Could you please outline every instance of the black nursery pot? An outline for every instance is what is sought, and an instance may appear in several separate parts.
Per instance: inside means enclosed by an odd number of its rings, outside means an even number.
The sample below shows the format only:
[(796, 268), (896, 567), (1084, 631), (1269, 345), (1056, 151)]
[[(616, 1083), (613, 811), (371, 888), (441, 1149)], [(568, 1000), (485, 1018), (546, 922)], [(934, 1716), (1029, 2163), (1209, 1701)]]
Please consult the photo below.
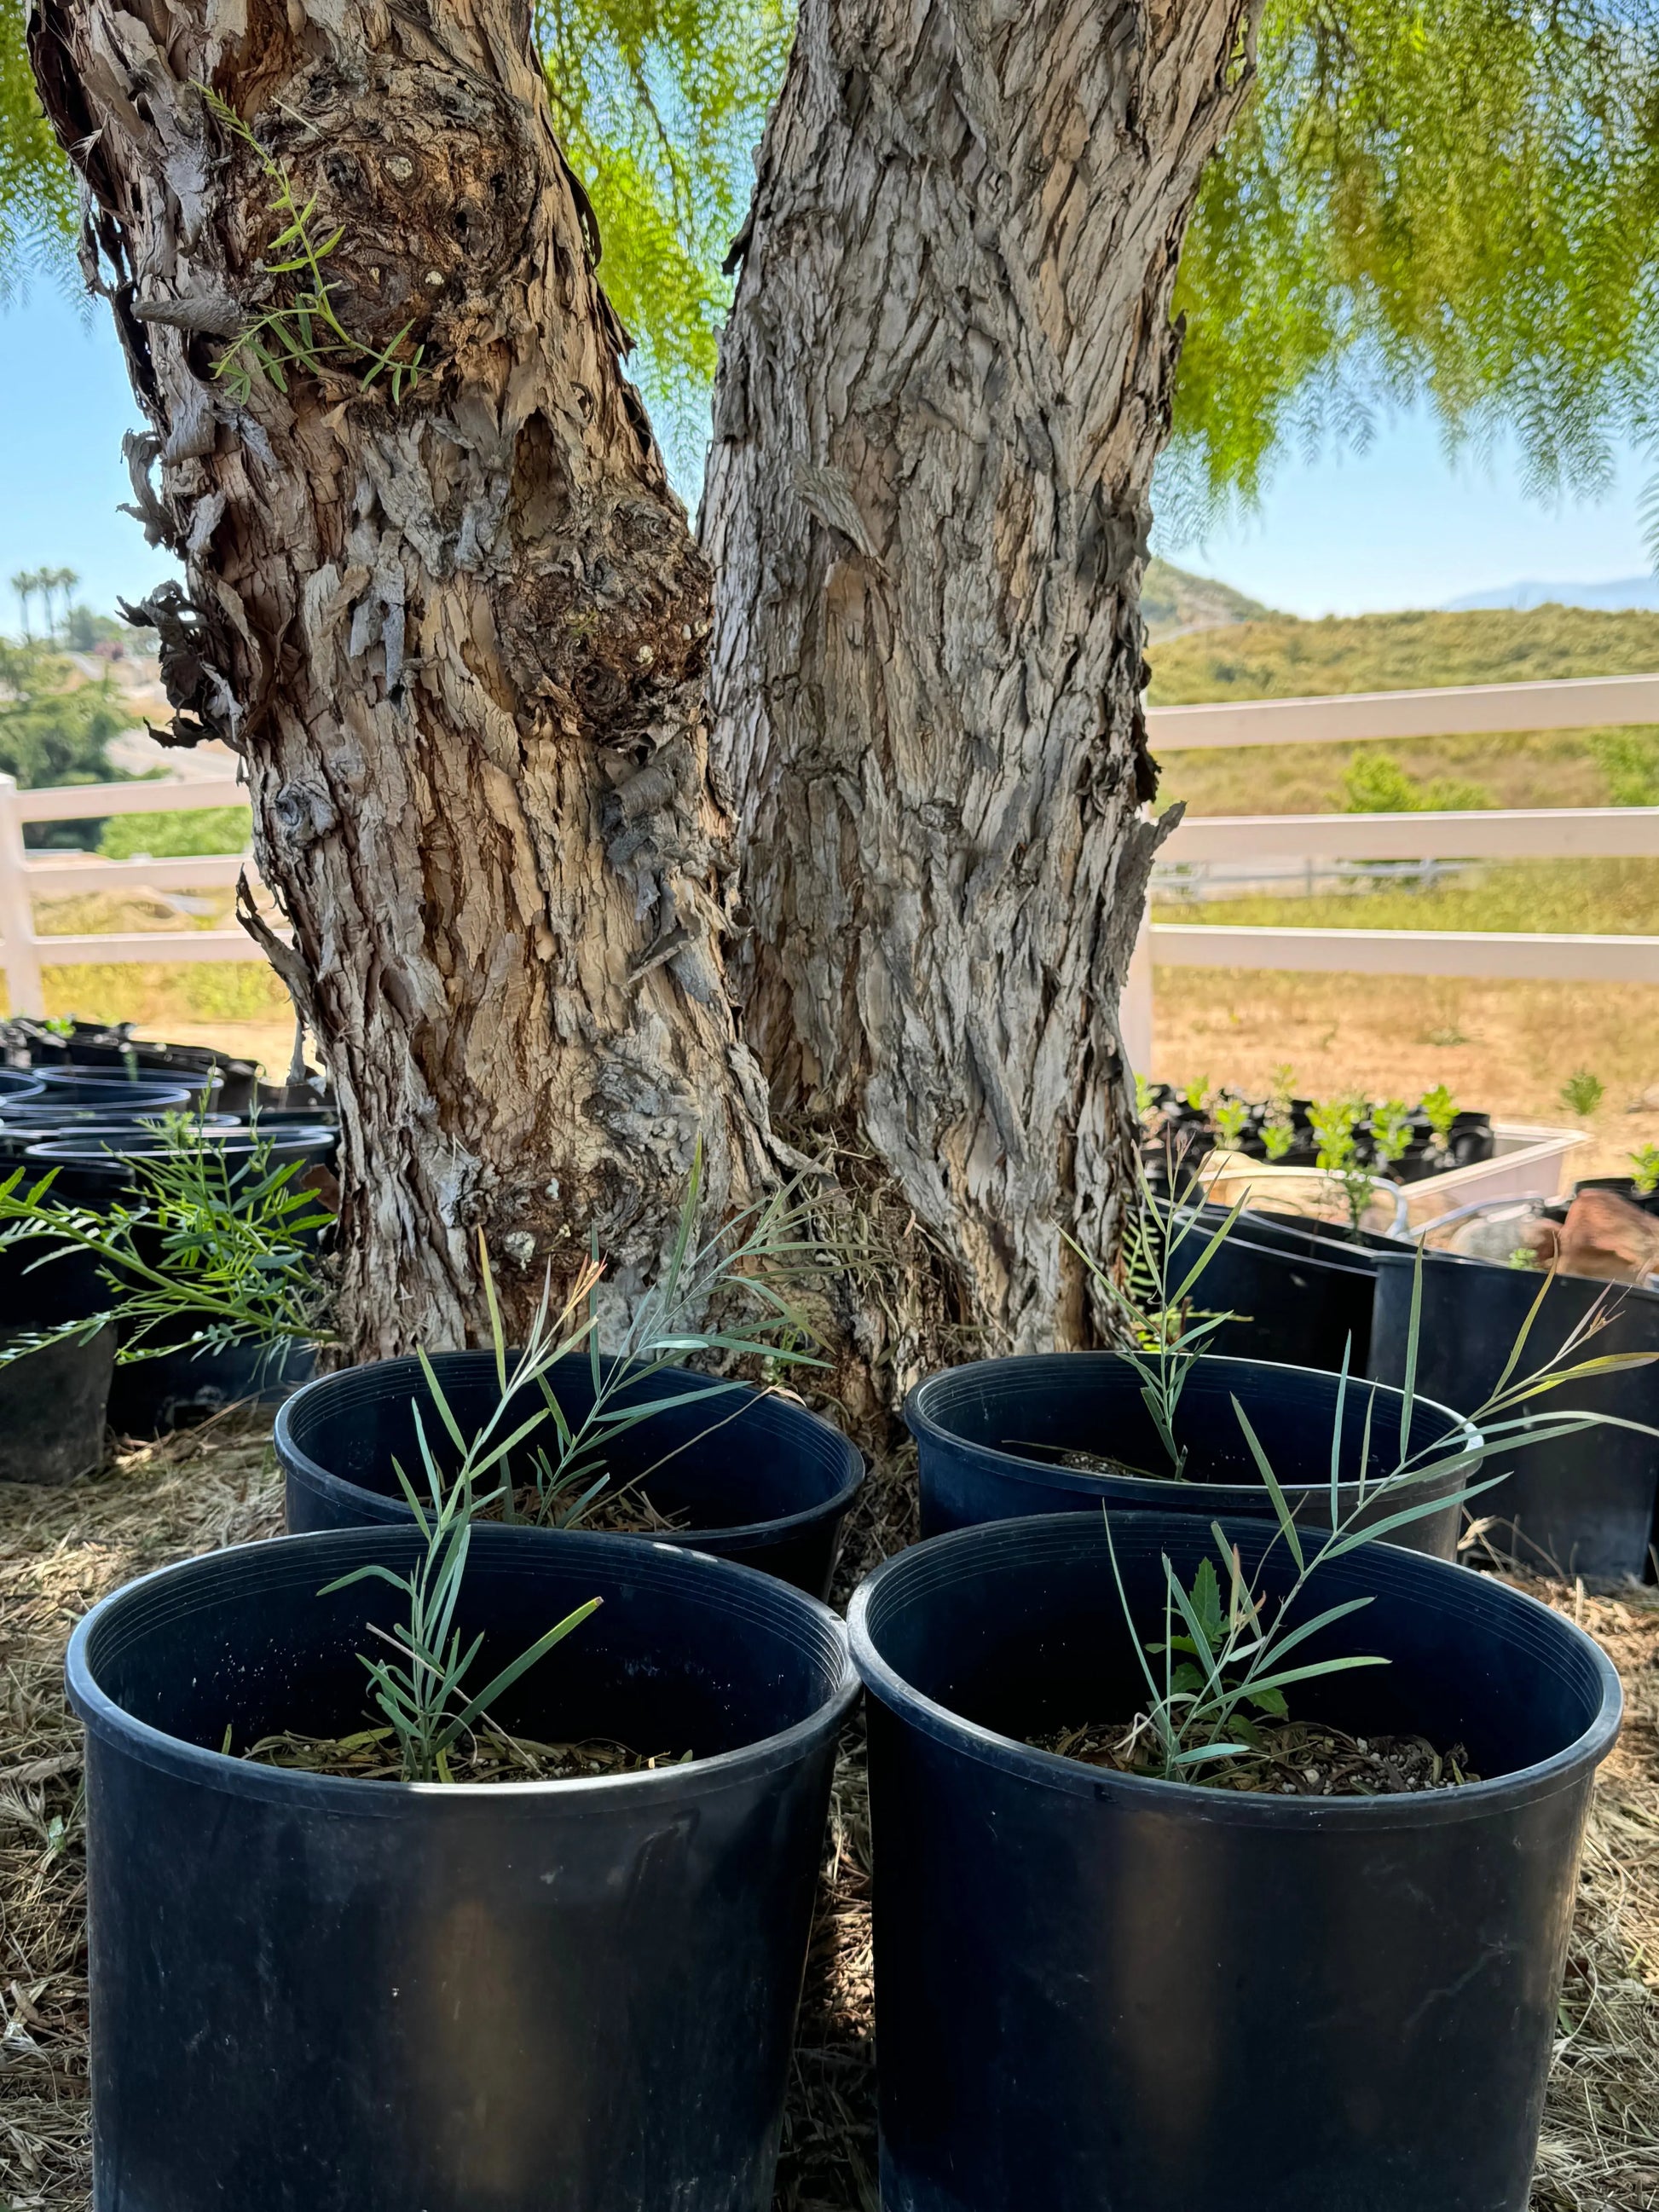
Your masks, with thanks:
[[(1028, 1748), (1023, 1738), (1085, 1720), (1127, 1719), (1144, 1697), (1101, 1526), (1056, 1516), (958, 1533), (899, 1553), (855, 1593), (848, 1623), (868, 1705), (883, 2212), (1525, 2212), (1593, 1772), (1618, 1734), (1621, 1692), (1607, 1657), (1569, 1621), (1486, 1576), (1373, 1543), (1321, 1570), (1303, 1598), (1308, 1615), (1355, 1596), (1375, 1601), (1304, 1645), (1302, 1658), (1381, 1652), (1392, 1662), (1289, 1691), (1294, 1713), (1358, 1732), (1420, 1731), (1443, 1750), (1462, 1741), (1483, 1780), (1460, 1789), (1362, 1799), (1247, 1795), (1118, 1775)], [(1163, 1620), (1163, 1553), (1187, 1582), (1214, 1541), (1203, 1522), (1155, 1514), (1113, 1516), (1117, 1564), (1145, 1633)], [(1227, 1524), (1250, 1571), (1270, 1537), (1259, 1522)], [(1282, 1543), (1265, 1571), (1271, 1592), (1288, 1579)]]
[(126, 1075), (112, 1067), (91, 1072), (71, 1066), (36, 1070), (33, 1079), (41, 1087), (40, 1108), (48, 1109), (58, 1104), (104, 1104), (124, 1109), (142, 1105), (148, 1110), (187, 1110), (207, 1100), (216, 1104), (217, 1077), (211, 1073), (150, 1079), (142, 1074)]
[[(131, 1162), (167, 1156), (178, 1148), (163, 1131), (104, 1127), (43, 1134), (22, 1155), (29, 1167), (40, 1172), (55, 1171), (52, 1194), (65, 1202), (97, 1208), (131, 1197), (136, 1188)], [(233, 1177), (261, 1158), (274, 1170), (296, 1162), (301, 1168), (329, 1164), (337, 1147), (338, 1132), (331, 1127), (313, 1124), (284, 1127), (257, 1140), (238, 1127), (209, 1127), (204, 1135), (226, 1159)]]
[[(1206, 1313), (1226, 1312), (1237, 1317), (1224, 1322), (1207, 1340), (1213, 1351), (1231, 1356), (1339, 1371), (1346, 1358), (1351, 1371), (1364, 1372), (1369, 1352), (1375, 1276), (1374, 1255), (1364, 1245), (1340, 1246), (1334, 1237), (1262, 1228), (1249, 1214), (1242, 1216), (1212, 1255), (1192, 1293), (1193, 1304)], [(1169, 1259), (1172, 1281), (1180, 1281), (1226, 1215), (1207, 1209), (1182, 1218)]]
[(277, 1729), (345, 1733), (362, 1724), (370, 1622), (388, 1631), (403, 1601), (379, 1582), (319, 1597), (321, 1586), (369, 1561), (407, 1573), (417, 1554), (413, 1529), (366, 1528), (281, 1540), (202, 1557), (127, 1586), (83, 1620), (69, 1649), (69, 1696), (86, 1724), (94, 2199), (115, 2212), (767, 2212), (838, 1725), (857, 1695), (841, 1622), (803, 1594), (732, 1565), (638, 1540), (476, 1528), (457, 1623), (464, 1643), (486, 1634), (470, 1680), (481, 1684), (577, 1604), (599, 1595), (603, 1606), (498, 1704), (502, 1725), (542, 1741), (607, 1736), (695, 1763), (586, 1782), (420, 1787), (282, 1772), (221, 1754)]
[[(1644, 1575), (1659, 1483), (1659, 1437), (1609, 1426), (1591, 1428), (1537, 1447), (1494, 1452), (1485, 1472), (1509, 1479), (1480, 1496), (1475, 1510), (1497, 1520), (1494, 1541), (1529, 1563), (1596, 1577)], [(1540, 1273), (1462, 1255), (1424, 1254), (1417, 1382), (1422, 1391), (1468, 1413), (1491, 1396), (1544, 1283)], [(1659, 1293), (1559, 1274), (1551, 1281), (1515, 1379), (1535, 1370), (1560, 1349), (1571, 1329), (1605, 1296), (1613, 1317), (1573, 1361), (1622, 1352), (1659, 1352)], [(1659, 1428), (1659, 1360), (1650, 1365), (1555, 1389), (1516, 1410), (1548, 1425), (1571, 1411), (1593, 1410)], [(1379, 1263), (1370, 1364), (1371, 1375), (1391, 1382), (1404, 1382), (1414, 1261), (1404, 1256)]]
[(70, 1338), (39, 1346), (0, 1366), (0, 1481), (47, 1486), (63, 1485), (102, 1464), (116, 1340), (115, 1328), (106, 1324), (88, 1340)]
[(1659, 1190), (1638, 1193), (1632, 1177), (1596, 1177), (1579, 1180), (1574, 1186), (1574, 1197), (1595, 1192), (1609, 1193), (1652, 1214), (1659, 1214)]
[[(653, 1469), (647, 1492), (654, 1505), (679, 1523), (660, 1540), (743, 1561), (821, 1597), (829, 1589), (841, 1523), (866, 1471), (859, 1451), (830, 1424), (785, 1398), (738, 1384), (641, 1421), (617, 1437), (606, 1458), (613, 1487)], [(413, 1474), (422, 1465), (412, 1407), (419, 1403), (428, 1439), (442, 1457), (445, 1434), (414, 1358), (369, 1364), (320, 1378), (281, 1407), (274, 1442), (284, 1473), (287, 1526), (297, 1531), (410, 1520), (392, 1462)], [(499, 1395), (493, 1352), (460, 1352), (434, 1356), (432, 1365), (464, 1433), (474, 1433), (494, 1409)], [(584, 1352), (559, 1361), (548, 1377), (568, 1419), (580, 1425), (594, 1402), (590, 1362)], [(708, 1380), (684, 1369), (667, 1369), (627, 1387), (632, 1400), (672, 1401), (698, 1389)], [(521, 1393), (504, 1435), (544, 1403), (534, 1388)]]
[(197, 1425), (234, 1403), (277, 1404), (309, 1380), (315, 1370), (313, 1346), (291, 1340), (272, 1344), (245, 1344), (218, 1350), (183, 1346), (153, 1358), (125, 1361), (116, 1365), (107, 1400), (109, 1424), (120, 1436), (150, 1438)]
[[(972, 1363), (928, 1378), (911, 1390), (902, 1412), (918, 1446), (922, 1536), (1039, 1513), (1099, 1513), (1102, 1505), (1198, 1516), (1201, 1527), (1218, 1516), (1271, 1516), (1273, 1509), (1231, 1401), (1242, 1405), (1299, 1522), (1328, 1527), (1331, 1445), (1340, 1394), (1342, 1425), (1340, 1511), (1345, 1518), (1358, 1502), (1357, 1479), (1370, 1411), (1368, 1480), (1390, 1474), (1401, 1464), (1403, 1393), (1353, 1376), (1341, 1393), (1339, 1376), (1261, 1362), (1206, 1356), (1190, 1370), (1180, 1401), (1176, 1435), (1189, 1449), (1184, 1482), (1151, 1473), (1169, 1465), (1131, 1363), (1118, 1352), (1100, 1352), (1033, 1355)], [(1480, 1441), (1455, 1413), (1420, 1395), (1412, 1413), (1410, 1449), (1462, 1439), (1468, 1453), (1411, 1497), (1439, 1498), (1437, 1510), (1393, 1533), (1390, 1542), (1449, 1559), (1455, 1552), (1468, 1460)], [(1088, 1454), (1121, 1463), (1123, 1473), (1096, 1474), (1060, 1463), (1066, 1452)], [(1397, 1498), (1378, 1509), (1380, 1518), (1405, 1502)]]
[(255, 1062), (220, 1053), (212, 1048), (133, 1038), (104, 1026), (78, 1024), (66, 1040), (47, 1031), (27, 1030), (31, 1064), (40, 1071), (65, 1068), (137, 1077), (140, 1080), (199, 1081), (216, 1074), (222, 1079), (218, 1102), (226, 1110), (243, 1111), (256, 1096), (258, 1073)]

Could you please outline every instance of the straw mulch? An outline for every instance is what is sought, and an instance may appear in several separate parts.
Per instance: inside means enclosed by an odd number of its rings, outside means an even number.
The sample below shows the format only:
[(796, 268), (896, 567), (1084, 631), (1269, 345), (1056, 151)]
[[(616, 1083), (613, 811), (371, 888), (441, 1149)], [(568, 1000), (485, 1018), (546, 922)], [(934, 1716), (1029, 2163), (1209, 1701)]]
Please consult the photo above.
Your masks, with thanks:
[(0, 1675), (6, 1708), (0, 1742), (0, 2203), (14, 2212), (81, 2212), (89, 2203), (87, 2009), (80, 1735), (62, 1693), (63, 1652), (73, 1625), (98, 1597), (140, 1572), (195, 1552), (278, 1531), (281, 1495), (269, 1442), (270, 1419), (231, 1413), (172, 1439), (127, 1450), (100, 1477), (54, 1491), (0, 1484)]
[[(281, 1509), (265, 1421), (231, 1413), (186, 1436), (124, 1453), (104, 1476), (52, 1493), (0, 1486), (0, 1657), (7, 1708), (0, 1762), (0, 2202), (4, 2212), (85, 2212), (89, 2201), (79, 1741), (60, 1694), (62, 1650), (76, 1619), (104, 1591), (165, 1559), (276, 1530)], [(1624, 1738), (1603, 1771), (1588, 1844), (1534, 2199), (1534, 2212), (1659, 2212), (1659, 1591), (1591, 1596), (1569, 1584), (1529, 1583), (1601, 1638), (1621, 1670), (1630, 1702)], [(838, 1767), (826, 1853), (826, 1883), (813, 1935), (779, 2178), (777, 2212), (878, 2212), (872, 2045), (869, 1832), (860, 1731), (851, 1729)], [(913, 1472), (902, 1457), (872, 1478), (851, 1528), (842, 1584), (912, 1534)]]

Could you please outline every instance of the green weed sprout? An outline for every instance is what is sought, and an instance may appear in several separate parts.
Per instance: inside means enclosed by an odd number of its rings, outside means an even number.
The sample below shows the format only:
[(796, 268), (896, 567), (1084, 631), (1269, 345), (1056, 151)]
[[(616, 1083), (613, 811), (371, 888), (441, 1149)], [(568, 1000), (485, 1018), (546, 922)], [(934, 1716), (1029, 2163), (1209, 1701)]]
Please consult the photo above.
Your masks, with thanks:
[(1210, 1079), (1206, 1075), (1190, 1081), (1180, 1091), (1179, 1096), (1194, 1114), (1202, 1114), (1210, 1091)]
[(1604, 1086), (1600, 1079), (1588, 1069), (1581, 1068), (1572, 1073), (1563, 1085), (1559, 1095), (1564, 1104), (1577, 1115), (1584, 1117), (1593, 1114), (1604, 1096)]
[(1138, 1120), (1144, 1125), (1150, 1118), (1154, 1108), (1154, 1086), (1146, 1076), (1137, 1073), (1134, 1078), (1136, 1112)]
[(1628, 1155), (1632, 1163), (1633, 1188), (1638, 1197), (1650, 1196), (1659, 1187), (1659, 1146), (1650, 1143)]
[(1246, 1133), (1250, 1118), (1250, 1109), (1246, 1100), (1230, 1095), (1218, 1100), (1212, 1111), (1212, 1121), (1221, 1145), (1231, 1149), (1237, 1149)]
[(1433, 1145), (1443, 1154), (1448, 1151), (1453, 1126), (1459, 1110), (1454, 1095), (1444, 1083), (1440, 1083), (1425, 1093), (1420, 1102), (1420, 1109), (1428, 1121)]
[(300, 276), (290, 303), (265, 309), (229, 344), (214, 369), (240, 403), (246, 404), (256, 374), (286, 393), (288, 370), (297, 367), (313, 375), (349, 374), (366, 392), (383, 374), (387, 375), (394, 404), (418, 382), (423, 348), (417, 344), (407, 356), (402, 350), (414, 325), (408, 322), (385, 347), (378, 349), (357, 340), (341, 323), (332, 303), (333, 285), (321, 265), (343, 241), (343, 225), (323, 240), (312, 234), (318, 196), (300, 205), (288, 169), (271, 156), (236, 110), (204, 83), (198, 87), (206, 105), (224, 127), (252, 149), (264, 176), (276, 187), (270, 210), (282, 219), (282, 227), (266, 251), (288, 257), (260, 264), (267, 277)]
[[(1601, 1425), (1656, 1434), (1644, 1425), (1589, 1413), (1540, 1418), (1526, 1409), (1533, 1400), (1566, 1383), (1650, 1364), (1652, 1353), (1573, 1357), (1607, 1318), (1604, 1300), (1576, 1323), (1558, 1353), (1531, 1374), (1517, 1374), (1550, 1284), (1544, 1280), (1493, 1392), (1457, 1429), (1413, 1451), (1409, 1444), (1420, 1334), (1422, 1251), (1417, 1251), (1408, 1332), (1399, 1461), (1392, 1472), (1371, 1480), (1370, 1401), (1360, 1441), (1355, 1503), (1341, 1511), (1343, 1421), (1349, 1377), (1346, 1355), (1339, 1382), (1331, 1445), (1328, 1530), (1312, 1549), (1242, 1405), (1232, 1407), (1262, 1481), (1294, 1573), (1290, 1588), (1270, 1614), (1258, 1572), (1251, 1583), (1218, 1522), (1211, 1523), (1226, 1589), (1206, 1559), (1186, 1587), (1165, 1554), (1163, 1637), (1143, 1641), (1127, 1597), (1106, 1515), (1108, 1546), (1119, 1600), (1149, 1693), (1145, 1717), (1164, 1778), (1201, 1782), (1221, 1763), (1243, 1755), (1260, 1741), (1255, 1717), (1282, 1717), (1285, 1690), (1297, 1683), (1389, 1663), (1381, 1655), (1349, 1655), (1285, 1663), (1320, 1631), (1371, 1604), (1370, 1597), (1353, 1598), (1301, 1621), (1291, 1619), (1319, 1568), (1443, 1506), (1440, 1477)], [(1462, 1490), (1465, 1500), (1506, 1479), (1507, 1469)]]

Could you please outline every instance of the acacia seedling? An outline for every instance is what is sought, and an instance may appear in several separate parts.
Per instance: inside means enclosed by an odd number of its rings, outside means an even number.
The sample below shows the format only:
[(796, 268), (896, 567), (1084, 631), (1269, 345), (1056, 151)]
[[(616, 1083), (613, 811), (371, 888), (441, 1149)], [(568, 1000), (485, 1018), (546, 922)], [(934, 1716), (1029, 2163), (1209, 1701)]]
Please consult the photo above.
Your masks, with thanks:
[[(1492, 1394), (1462, 1425), (1415, 1449), (1410, 1444), (1421, 1327), (1422, 1250), (1415, 1257), (1397, 1461), (1389, 1473), (1370, 1478), (1373, 1393), (1368, 1395), (1354, 1473), (1344, 1475), (1347, 1361), (1340, 1373), (1331, 1441), (1328, 1524), (1318, 1541), (1302, 1527), (1243, 1406), (1234, 1397), (1232, 1408), (1262, 1481), (1278, 1528), (1253, 1577), (1245, 1577), (1237, 1549), (1217, 1522), (1211, 1528), (1226, 1580), (1225, 1605), (1212, 1570), (1185, 1586), (1168, 1554), (1163, 1555), (1164, 1627), (1160, 1639), (1144, 1638), (1136, 1625), (1104, 1508), (1109, 1553), (1117, 1594), (1149, 1695), (1143, 1716), (1164, 1778), (1203, 1782), (1206, 1771), (1255, 1747), (1255, 1716), (1282, 1717), (1284, 1691), (1296, 1684), (1389, 1662), (1381, 1654), (1345, 1654), (1285, 1663), (1317, 1632), (1370, 1605), (1370, 1596), (1352, 1599), (1301, 1621), (1292, 1617), (1320, 1569), (1364, 1543), (1381, 1540), (1443, 1508), (1445, 1477), (1597, 1426), (1615, 1426), (1656, 1437), (1648, 1425), (1595, 1413), (1577, 1412), (1542, 1419), (1525, 1409), (1531, 1401), (1562, 1386), (1651, 1364), (1652, 1353), (1574, 1356), (1610, 1317), (1605, 1298), (1572, 1326), (1559, 1351), (1534, 1371), (1518, 1372), (1550, 1285), (1543, 1282)], [(1265, 1594), (1263, 1570), (1281, 1543), (1294, 1571), (1289, 1587), (1275, 1604)], [(1508, 1469), (1461, 1489), (1464, 1502), (1507, 1479)]]
[(324, 1597), (371, 1579), (386, 1583), (408, 1599), (408, 1614), (388, 1632), (372, 1623), (370, 1632), (391, 1648), (393, 1656), (357, 1655), (370, 1680), (374, 1699), (398, 1747), (402, 1780), (413, 1783), (452, 1782), (450, 1755), (460, 1740), (526, 1672), (596, 1611), (602, 1601), (597, 1595), (571, 1610), (476, 1692), (467, 1695), (464, 1683), (485, 1640), (481, 1631), (464, 1650), (455, 1617), (462, 1593), (471, 1538), (473, 1498), (470, 1476), (452, 1482), (446, 1492), (416, 1409), (416, 1424), (427, 1476), (428, 1499), (424, 1501), (400, 1464), (393, 1465), (422, 1540), (422, 1556), (407, 1576), (380, 1562), (369, 1563), (324, 1586), (318, 1595)]
[(287, 1346), (325, 1337), (325, 1296), (318, 1277), (314, 1240), (335, 1218), (303, 1181), (304, 1162), (276, 1163), (276, 1144), (254, 1124), (246, 1157), (233, 1156), (205, 1121), (205, 1109), (196, 1115), (161, 1116), (149, 1131), (165, 1139), (165, 1149), (129, 1158), (133, 1200), (118, 1199), (95, 1212), (55, 1198), (56, 1169), (29, 1185), (23, 1168), (0, 1180), (0, 1249), (39, 1243), (43, 1249), (25, 1272), (32, 1273), (79, 1250), (94, 1256), (110, 1304), (89, 1316), (10, 1337), (0, 1349), (0, 1365), (53, 1342), (88, 1340), (113, 1321), (121, 1326), (120, 1360), (125, 1364), (191, 1348), (199, 1354), (260, 1344), (273, 1358)]

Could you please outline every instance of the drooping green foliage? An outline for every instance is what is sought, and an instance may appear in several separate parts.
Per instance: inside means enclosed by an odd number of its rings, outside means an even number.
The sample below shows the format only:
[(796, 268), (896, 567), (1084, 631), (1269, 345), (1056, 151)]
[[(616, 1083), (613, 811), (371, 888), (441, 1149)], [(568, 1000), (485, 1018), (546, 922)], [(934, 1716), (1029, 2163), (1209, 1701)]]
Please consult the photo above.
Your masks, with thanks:
[(9, 306), (32, 274), (72, 276), (76, 203), (72, 173), (40, 112), (25, 47), (23, 0), (0, 0), (0, 308)]
[[(1659, 444), (1649, 371), (1659, 343), (1659, 0), (1267, 0), (1256, 96), (1206, 178), (1182, 260), (1177, 303), (1188, 325), (1159, 509), (1176, 538), (1263, 485), (1274, 453), (1293, 441), (1363, 440), (1380, 408), (1426, 398), (1451, 437), (1513, 434), (1534, 488), (1601, 486), (1621, 435)], [(781, 82), (793, 21), (792, 0), (537, 0), (536, 21), (562, 142), (596, 213), (605, 286), (638, 343), (633, 362), (683, 489), (694, 486), (728, 283), (720, 267), (743, 216), (765, 112)], [(22, 52), (21, 0), (0, 0), (0, 304), (27, 269), (55, 253), (66, 269), (74, 201), (66, 167), (37, 114)]]
[(790, 0), (538, 0), (537, 20), (557, 126), (566, 154), (592, 203), (601, 245), (601, 281), (638, 347), (633, 362), (678, 482), (689, 489), (700, 468), (718, 340), (732, 286), (720, 268), (743, 219), (754, 176), (749, 155), (759, 143), (767, 108), (781, 83), (794, 17)]
[(1512, 432), (1531, 489), (1605, 484), (1620, 433), (1645, 437), (1652, 425), (1650, 374), (1659, 335), (1659, 8), (1645, 0), (1267, 0), (1256, 98), (1206, 179), (1181, 265), (1176, 303), (1188, 320), (1164, 496), (1182, 526), (1260, 489), (1273, 453), (1291, 439), (1363, 441), (1377, 407), (1426, 398), (1451, 438)]

